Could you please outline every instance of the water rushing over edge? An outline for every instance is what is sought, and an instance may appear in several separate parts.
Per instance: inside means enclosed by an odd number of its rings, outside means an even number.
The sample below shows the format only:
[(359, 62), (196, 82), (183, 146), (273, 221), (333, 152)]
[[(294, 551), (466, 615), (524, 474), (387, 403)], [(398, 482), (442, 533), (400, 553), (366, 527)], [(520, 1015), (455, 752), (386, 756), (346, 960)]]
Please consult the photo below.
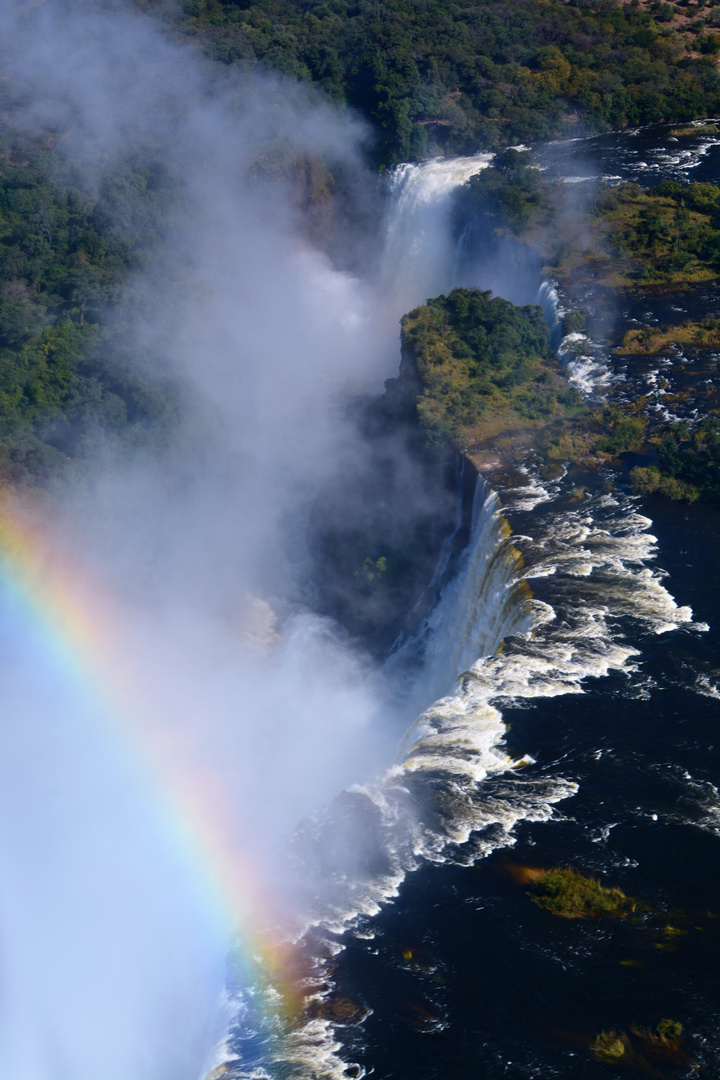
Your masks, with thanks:
[(451, 195), (461, 185), (490, 164), (494, 155), (486, 153), (468, 157), (449, 159), (435, 159), (420, 165), (404, 164), (396, 167), (388, 176), (389, 192), (385, 242), (380, 276), (382, 289), (393, 297), (399, 318), (418, 305), (452, 287), (456, 273), (457, 246), (452, 235), (450, 220), (452, 206)]
[[(492, 492), (478, 481), (470, 542), (457, 577), (448, 582), (418, 635), (425, 665), (410, 690), (421, 712), (406, 734), (395, 764), (375, 781), (353, 787), (302, 831), (300, 847), (304, 870), (311, 874), (314, 859), (323, 875), (323, 903), (308, 906), (295, 940), (317, 954), (316, 972), (307, 982), (308, 1000), (325, 1001), (332, 992), (331, 957), (343, 948), (343, 935), (373, 936), (371, 919), (398, 892), (407, 874), (427, 862), (472, 861), (514, 841), (513, 830), (519, 821), (548, 820), (555, 804), (576, 791), (572, 778), (534, 775), (530, 756), (514, 760), (504, 751), (502, 705), (582, 691), (585, 679), (631, 670), (638, 650), (623, 637), (629, 622), (638, 630), (662, 633), (681, 625), (692, 627), (692, 611), (678, 605), (662, 583), (663, 573), (651, 567), (656, 545), (649, 519), (638, 513), (631, 497), (595, 494), (572, 506), (560, 480), (546, 488), (528, 474), (528, 486)], [(396, 297), (409, 295), (405, 308), (446, 287), (452, 266), (447, 195), (486, 163), (477, 158), (400, 167), (394, 174), (385, 265), (397, 267)], [(261, 1055), (242, 1053), (251, 1021), (245, 999), (221, 1053), (214, 1060), (231, 1078), (259, 1078), (277, 1074), (289, 1077), (339, 1078), (348, 1075), (336, 1024), (319, 1014), (287, 1034), (260, 1033)], [(559, 353), (573, 380), (584, 393), (597, 393), (608, 376), (601, 357), (584, 355), (583, 343), (562, 339), (558, 293), (551, 282), (543, 282), (538, 291)], [(371, 838), (363, 857), (347, 856), (342, 845), (350, 834)], [(427, 267), (424, 244), (437, 254), (440, 267)], [(542, 513), (526, 517), (541, 503)]]
[[(517, 823), (550, 819), (554, 805), (578, 790), (573, 778), (534, 774), (530, 756), (513, 759), (504, 749), (503, 705), (583, 691), (584, 680), (630, 669), (639, 650), (624, 640), (622, 628), (629, 618), (636, 627), (658, 633), (692, 623), (691, 609), (678, 606), (662, 583), (662, 572), (649, 568), (656, 546), (649, 519), (637, 513), (632, 498), (596, 495), (581, 506), (570, 506), (559, 482), (549, 492), (537, 482), (501, 492), (502, 498), (478, 481), (473, 532), (462, 570), (448, 585), (424, 629), (427, 662), (414, 690), (420, 699), (442, 684), (455, 687), (422, 711), (405, 736), (395, 764), (374, 782), (354, 787), (306, 828), (301, 839), (304, 870), (310, 873), (315, 858), (323, 875), (323, 903), (308, 911), (297, 941), (324, 954), (307, 986), (310, 1000), (324, 1001), (332, 992), (332, 960), (347, 935), (372, 936), (372, 917), (397, 895), (407, 874), (428, 862), (471, 862), (513, 842)], [(336, 1024), (320, 1015), (273, 1043), (273, 1057), (283, 1076), (335, 1078), (347, 1075)], [(516, 516), (524, 518), (535, 500), (543, 504), (541, 514), (533, 515), (534, 537), (514, 532), (511, 524)], [(348, 832), (372, 838), (362, 860), (343, 851)], [(225, 1059), (233, 1078), (259, 1077), (240, 1056)], [(527, 582), (551, 583), (552, 603), (533, 597)], [(236, 1055), (239, 1044), (231, 1037), (228, 1044)]]

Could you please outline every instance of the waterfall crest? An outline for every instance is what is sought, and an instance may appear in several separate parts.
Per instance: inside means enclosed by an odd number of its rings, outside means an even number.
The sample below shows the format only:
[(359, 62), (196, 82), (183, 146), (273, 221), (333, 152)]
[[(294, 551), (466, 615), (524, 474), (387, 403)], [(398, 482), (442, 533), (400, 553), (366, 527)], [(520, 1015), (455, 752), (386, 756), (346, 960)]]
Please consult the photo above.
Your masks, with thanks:
[(479, 154), (472, 157), (434, 160), (417, 165), (405, 164), (396, 167), (389, 175), (389, 193), (385, 242), (380, 277), (382, 290), (391, 296), (398, 318), (429, 298), (449, 290), (455, 283), (456, 246), (451, 229), (452, 192), (491, 163), (494, 154)]
[[(406, 711), (415, 709), (393, 765), (374, 780), (348, 788), (323, 812), (300, 826), (294, 839), (293, 856), (302, 869), (304, 903), (291, 939), (316, 965), (306, 983), (308, 1002), (324, 1002), (333, 990), (332, 960), (352, 935), (373, 938), (372, 918), (398, 893), (406, 876), (428, 862), (470, 864), (500, 847), (513, 845), (518, 823), (551, 819), (557, 803), (573, 795), (578, 785), (546, 765), (508, 752), (503, 711), (543, 698), (580, 693), (589, 678), (631, 671), (639, 650), (626, 640), (625, 633), (660, 633), (678, 626), (693, 627), (691, 609), (677, 605), (653, 566), (657, 543), (630, 496), (590, 493), (579, 506), (572, 502), (566, 478), (540, 481), (529, 461), (520, 469), (526, 480), (492, 490), (481, 477), (476, 484), (470, 540), (453, 576), (449, 577), (451, 540), (442, 549), (433, 581), (441, 587), (436, 604), (413, 639), (402, 644), (392, 660)], [(401, 166), (392, 175), (384, 277), (402, 311), (452, 286), (454, 252), (449, 230), (450, 192), (489, 160), (485, 157)], [(272, 1058), (282, 1076), (336, 1080), (348, 1075), (336, 1023), (319, 1013), (274, 1044)], [(237, 1027), (227, 1040), (226, 1077), (247, 1080), (269, 1076), (246, 1059)], [(545, 282), (538, 294), (559, 345), (561, 325), (557, 289)], [(422, 656), (422, 669), (401, 680), (402, 658)]]
[(566, 371), (569, 381), (587, 398), (597, 398), (610, 383), (612, 379), (608, 364), (608, 358), (602, 345), (592, 340), (587, 334), (578, 331), (563, 334), (563, 319), (567, 312), (562, 305), (558, 284), (552, 280), (543, 279), (538, 289), (537, 302), (543, 309), (550, 331), (551, 345)]
[[(640, 651), (624, 639), (625, 628), (659, 634), (676, 627), (707, 629), (693, 623), (691, 609), (678, 606), (663, 584), (663, 573), (647, 565), (655, 556), (656, 540), (648, 531), (651, 521), (637, 512), (632, 498), (612, 495), (591, 496), (582, 507), (569, 506), (563, 479), (544, 485), (527, 470), (527, 484), (493, 491), (479, 478), (476, 491), (471, 539), (459, 572), (446, 586), (423, 630), (426, 665), (413, 692), (419, 697), (445, 692), (422, 711), (405, 734), (395, 764), (375, 781), (352, 787), (297, 834), (297, 850), (313, 896), (313, 866), (322, 882), (322, 905), (308, 904), (304, 925), (297, 928), (295, 942), (324, 957), (308, 985), (310, 997), (322, 1002), (332, 989), (332, 956), (344, 948), (348, 934), (373, 937), (371, 921), (384, 904), (396, 897), (407, 874), (429, 862), (470, 864), (497, 849), (514, 843), (517, 824), (551, 819), (557, 803), (575, 794), (577, 783), (524, 755), (516, 759), (506, 750), (503, 710), (534, 699), (581, 692), (586, 679), (631, 670)], [(314, 1018), (292, 1034), (291, 1043), (274, 1051), (291, 1077), (305, 1077), (312, 1061), (312, 1076), (336, 1080), (347, 1074), (336, 1027), (329, 1019)], [(262, 1074), (245, 1070), (238, 1059), (228, 1075), (245, 1080)], [(517, 528), (532, 521), (532, 537)]]

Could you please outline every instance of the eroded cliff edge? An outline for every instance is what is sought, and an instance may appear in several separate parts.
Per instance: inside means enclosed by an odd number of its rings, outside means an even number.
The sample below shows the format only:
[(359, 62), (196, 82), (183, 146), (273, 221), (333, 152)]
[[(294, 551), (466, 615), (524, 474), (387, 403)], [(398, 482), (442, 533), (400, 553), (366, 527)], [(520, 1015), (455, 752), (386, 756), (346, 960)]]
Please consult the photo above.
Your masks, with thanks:
[(378, 655), (386, 652), (400, 635), (412, 634), (436, 599), (469, 538), (471, 509), (479, 472), (491, 486), (509, 484), (531, 452), (545, 470), (571, 457), (591, 465), (595, 460), (593, 447), (602, 428), (601, 420), (573, 388), (551, 349), (549, 331), (541, 308), (534, 305), (520, 307), (480, 289), (456, 289), (413, 310), (402, 319), (402, 357), (398, 377), (387, 381), (384, 395), (353, 403), (348, 416), (360, 434), (367, 452), (348, 462), (339, 479), (326, 489), (316, 505), (311, 528), (321, 606)]

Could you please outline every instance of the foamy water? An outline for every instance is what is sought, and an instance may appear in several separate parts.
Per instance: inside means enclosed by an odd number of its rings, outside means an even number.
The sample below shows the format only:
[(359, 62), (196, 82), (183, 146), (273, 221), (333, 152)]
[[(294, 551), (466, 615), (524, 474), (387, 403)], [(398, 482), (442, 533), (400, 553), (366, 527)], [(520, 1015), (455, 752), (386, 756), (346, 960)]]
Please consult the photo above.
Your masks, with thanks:
[(433, 160), (420, 165), (404, 164), (393, 170), (389, 177), (389, 196), (384, 254), (380, 276), (382, 292), (391, 298), (398, 319), (417, 305), (453, 287), (457, 250), (450, 226), (452, 204), (450, 196), (460, 186), (490, 164), (494, 154), (479, 154), (472, 157)]
[[(446, 682), (448, 691), (423, 710), (405, 734), (395, 763), (377, 780), (354, 787), (305, 829), (302, 842), (305, 873), (322, 875), (322, 903), (307, 912), (297, 938), (326, 933), (341, 948), (348, 935), (372, 936), (372, 918), (398, 895), (406, 876), (427, 862), (472, 862), (514, 842), (517, 824), (552, 819), (557, 804), (573, 796), (578, 787), (572, 776), (538, 776), (530, 756), (512, 757), (505, 748), (504, 706), (582, 692), (586, 680), (632, 669), (639, 652), (626, 633), (663, 633), (678, 627), (701, 632), (688, 607), (678, 606), (654, 564), (656, 545), (649, 518), (637, 512), (635, 501), (625, 496), (597, 495), (568, 508), (562, 483), (547, 491), (531, 519), (533, 536), (514, 531), (513, 519), (520, 514), (526, 527), (528, 489), (537, 493), (540, 485), (494, 492), (478, 481), (473, 531), (465, 562), (422, 629), (425, 665), (412, 690), (419, 698)], [(288, 1047), (283, 1038), (274, 1052), (289, 1076), (341, 1077), (348, 1064), (341, 1057), (342, 1034), (330, 1022), (313, 1020), (293, 1033)], [(341, 849), (344, 834), (367, 838), (365, 858), (357, 859)], [(552, 593), (552, 603), (530, 595), (533, 581)], [(321, 860), (322, 869), (313, 871), (312, 858)], [(255, 1075), (231, 1069), (234, 1077)]]
[[(634, 670), (638, 635), (681, 628), (700, 632), (689, 608), (676, 603), (655, 563), (657, 543), (648, 518), (638, 512), (636, 500), (623, 495), (588, 494), (581, 504), (569, 504), (564, 480), (541, 483), (527, 463), (524, 482), (494, 492), (478, 480), (470, 542), (454, 578), (446, 582), (434, 608), (413, 640), (403, 644), (391, 665), (404, 700), (414, 702), (418, 713), (403, 737), (395, 762), (379, 777), (351, 788), (299, 832), (296, 842), (309, 896), (292, 935), (299, 946), (322, 941), (326, 955), (343, 948), (349, 937), (373, 938), (373, 917), (397, 896), (407, 875), (427, 863), (472, 862), (514, 842), (518, 823), (551, 820), (558, 804), (578, 791), (573, 776), (540, 776), (528, 754), (513, 758), (505, 747), (504, 707), (582, 692), (588, 679)], [(449, 231), (449, 194), (490, 160), (481, 157), (400, 167), (393, 176), (384, 273), (406, 308), (446, 288), (454, 257)], [(342, 1052), (342, 1026), (315, 1017), (278, 1040), (272, 1056), (283, 1077), (335, 1080), (348, 1075)], [(539, 293), (555, 343), (571, 380), (587, 397), (600, 393), (610, 377), (602, 352), (583, 335), (562, 336), (560, 296), (552, 282), (543, 282)], [(227, 1076), (260, 1079), (266, 1075), (227, 1058)], [(332, 971), (319, 965), (324, 972), (308, 996), (331, 994)], [(447, 572), (451, 546), (444, 545), (434, 579), (442, 581)], [(403, 656), (423, 659), (421, 670), (403, 676)], [(430, 252), (438, 258), (437, 266), (427, 266)]]

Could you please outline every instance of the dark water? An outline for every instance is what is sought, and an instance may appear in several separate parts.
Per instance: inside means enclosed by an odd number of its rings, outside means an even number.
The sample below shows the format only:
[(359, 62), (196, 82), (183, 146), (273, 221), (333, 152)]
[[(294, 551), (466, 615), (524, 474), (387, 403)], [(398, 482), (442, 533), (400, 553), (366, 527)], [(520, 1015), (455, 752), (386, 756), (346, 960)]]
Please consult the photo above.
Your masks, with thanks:
[[(631, 638), (642, 651), (635, 674), (587, 681), (583, 695), (544, 700), (527, 709), (507, 710), (510, 753), (532, 753), (537, 763), (530, 769), (577, 779), (579, 792), (559, 806), (555, 821), (517, 826), (517, 844), (469, 866), (427, 866), (406, 878), (399, 900), (375, 919), (373, 941), (353, 941), (340, 960), (337, 977), (343, 991), (374, 1011), (347, 1040), (356, 1059), (386, 1078), (608, 1076), (618, 1070), (596, 1061), (588, 1045), (600, 1031), (672, 1018), (682, 1022), (690, 1057), (702, 1063), (704, 1076), (716, 1076), (720, 1058), (720, 800), (716, 789), (720, 776), (720, 699), (708, 697), (703, 678), (719, 683), (720, 634), (716, 626), (706, 633), (676, 631), (663, 635)], [(650, 507), (673, 594), (692, 604), (697, 618), (713, 623), (720, 599), (716, 567), (720, 512), (701, 507), (681, 508), (661, 503)], [(571, 865), (644, 900), (658, 911), (635, 923), (567, 921), (538, 909), (502, 869), (508, 859), (532, 866)], [(674, 1064), (663, 1075), (686, 1075), (691, 1067)]]
[[(512, 848), (503, 841), (491, 855), (473, 861), (469, 846), (445, 854), (442, 864), (426, 863), (405, 878), (396, 901), (362, 924), (362, 937), (348, 935), (333, 976), (338, 992), (369, 1011), (362, 1023), (339, 1029), (343, 1057), (384, 1080), (476, 1080), (480, 1077), (579, 1077), (720, 1075), (720, 646), (719, 509), (655, 500), (642, 505), (660, 545), (653, 564), (666, 570), (665, 586), (707, 631), (684, 627), (658, 634), (643, 628), (626, 613), (612, 619), (614, 634), (640, 651), (628, 671), (585, 680), (582, 694), (540, 698), (503, 710), (510, 756), (532, 755), (525, 777), (566, 777), (578, 784), (577, 794), (558, 803), (551, 821), (518, 823)], [(703, 135), (675, 139), (670, 130), (655, 130), (552, 145), (538, 154), (551, 173), (574, 176), (603, 174), (653, 183), (663, 175), (703, 180), (720, 178), (720, 143)], [(507, 871), (508, 863), (542, 867), (570, 865), (644, 901), (650, 909), (636, 921), (565, 920), (540, 909)], [(616, 389), (629, 396), (646, 393), (649, 410), (663, 406), (655, 397), (659, 372), (677, 390), (714, 384), (717, 377), (717, 355), (707, 352), (637, 361), (627, 357), (609, 358)], [(653, 1027), (664, 1017), (681, 1022), (684, 1034), (683, 1053), (671, 1058), (636, 1057), (632, 1064), (609, 1064), (599, 1061), (589, 1046), (601, 1031), (630, 1031), (631, 1025)], [(694, 292), (628, 302), (619, 327), (676, 321), (716, 304), (717, 288), (712, 284)], [(514, 532), (532, 534), (554, 509), (544, 504), (529, 512), (510, 515)], [(534, 595), (553, 603), (553, 577), (533, 583)], [(598, 486), (599, 478), (566, 477), (559, 498), (581, 483)], [(490, 802), (505, 781), (499, 776), (487, 779), (481, 795)], [(688, 414), (702, 415), (703, 399), (699, 391), (682, 404)]]
[(653, 186), (664, 178), (685, 181), (717, 182), (720, 171), (720, 134), (712, 131), (712, 127), (720, 126), (710, 119), (697, 125), (662, 125), (622, 132), (611, 132), (587, 138), (566, 140), (534, 146), (533, 151), (537, 160), (551, 178), (569, 178), (575, 182), (603, 177), (611, 183), (623, 180), (632, 180), (644, 186)]
[[(427, 640), (438, 642), (440, 660), (459, 641), (453, 671), (473, 670), (413, 731), (393, 771), (364, 788), (344, 793), (298, 840), (299, 864), (313, 894), (313, 865), (319, 867), (324, 904), (306, 941), (307, 990), (320, 989), (315, 1013), (279, 1038), (263, 1024), (264, 1005), (238, 985), (237, 998), (246, 1002), (230, 1032), (229, 1048), (237, 1058), (227, 1074), (249, 1080), (326, 1080), (373, 1075), (383, 1080), (478, 1080), (486, 1077), (539, 1078), (720, 1076), (720, 578), (717, 571), (720, 508), (653, 500), (641, 505), (620, 475), (572, 473), (543, 479), (529, 460), (526, 474), (496, 480), (511, 539), (481, 486), (466, 566), (456, 580), (469, 586), (441, 596)], [(685, 349), (646, 359), (612, 352), (627, 327), (674, 323), (715, 310), (720, 294), (714, 283), (690, 290), (624, 300), (610, 339), (597, 343), (582, 386), (598, 378), (601, 393), (643, 403), (646, 414), (695, 421), (717, 403), (717, 352)], [(537, 154), (550, 172), (567, 177), (607, 175), (652, 183), (662, 175), (720, 179), (720, 137), (657, 129), (541, 147)], [(539, 908), (517, 878), (517, 868), (570, 866), (643, 902), (638, 916), (624, 920), (565, 919)], [(634, 1056), (612, 1064), (600, 1060), (591, 1045), (602, 1032), (624, 1033)], [(664, 1018), (682, 1025), (683, 1039), (671, 1054), (641, 1038), (638, 1029), (653, 1030)]]

